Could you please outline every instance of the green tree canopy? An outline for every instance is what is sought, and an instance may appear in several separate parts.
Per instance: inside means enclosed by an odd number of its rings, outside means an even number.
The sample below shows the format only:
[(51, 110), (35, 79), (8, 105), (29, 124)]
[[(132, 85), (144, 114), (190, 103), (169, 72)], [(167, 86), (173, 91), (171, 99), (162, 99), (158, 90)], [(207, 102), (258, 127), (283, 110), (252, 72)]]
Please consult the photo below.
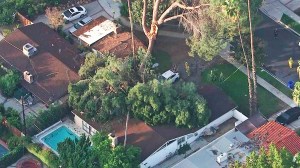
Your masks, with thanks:
[(271, 144), (268, 151), (266, 151), (262, 146), (259, 151), (260, 152), (253, 151), (248, 157), (247, 155), (246, 162), (244, 163), (239, 163), (237, 162), (230, 166), (232, 168), (296, 168), (300, 166), (298, 163), (293, 161), (293, 155), (286, 150), (287, 149), (282, 149), (280, 150), (276, 149), (275, 145)]
[(74, 141), (70, 139), (67, 139), (63, 142), (58, 144), (59, 161), (61, 166), (67, 168), (75, 168), (73, 167), (82, 168), (120, 168), (118, 167), (127, 168), (138, 168), (140, 160), (140, 149), (135, 147), (129, 146), (123, 147), (125, 146), (117, 146), (113, 149), (111, 146), (111, 141), (105, 133), (101, 132), (94, 135), (91, 140), (83, 135), (77, 140)]
[(132, 112), (134, 116), (142, 120), (151, 125), (163, 124), (168, 123), (174, 123), (178, 126), (185, 126), (190, 128), (194, 127), (198, 127), (207, 124), (210, 114), (210, 113), (207, 107), (205, 99), (197, 94), (196, 86), (192, 83), (180, 83), (176, 86), (175, 86), (168, 82), (160, 82), (157, 80), (152, 80), (145, 84), (139, 83), (132, 88), (129, 92), (128, 97), (128, 103)]

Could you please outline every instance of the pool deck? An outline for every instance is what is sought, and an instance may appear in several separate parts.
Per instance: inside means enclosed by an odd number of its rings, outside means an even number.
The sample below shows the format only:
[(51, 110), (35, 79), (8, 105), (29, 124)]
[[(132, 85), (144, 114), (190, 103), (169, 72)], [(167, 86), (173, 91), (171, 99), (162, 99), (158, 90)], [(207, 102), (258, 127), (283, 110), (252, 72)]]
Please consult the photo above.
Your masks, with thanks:
[(74, 133), (79, 137), (83, 134), (86, 134), (84, 135), (88, 136), (88, 134), (84, 132), (84, 130), (76, 125), (74, 122), (69, 119), (68, 119), (64, 121), (60, 121), (56, 123), (44, 130), (38, 134), (32, 137), (34, 142), (39, 143), (41, 143), (50, 149), (56, 154), (58, 155), (58, 153), (54, 150), (42, 140), (42, 139), (62, 126), (64, 126), (71, 130)]

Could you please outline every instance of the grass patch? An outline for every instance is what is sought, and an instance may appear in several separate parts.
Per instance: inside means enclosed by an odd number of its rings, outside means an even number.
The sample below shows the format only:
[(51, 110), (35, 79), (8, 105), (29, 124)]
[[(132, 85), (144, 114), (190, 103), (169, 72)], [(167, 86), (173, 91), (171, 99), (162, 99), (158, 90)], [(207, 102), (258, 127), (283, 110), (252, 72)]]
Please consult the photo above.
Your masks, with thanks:
[(291, 90), (287, 87), (272, 76), (265, 71), (264, 71), (260, 68), (258, 68), (257, 71), (257, 75), (262, 78), (276, 88), (284, 94), (289, 97), (292, 98), (292, 90)]
[(158, 70), (159, 73), (162, 73), (170, 69), (171, 69), (172, 64), (170, 55), (168, 53), (161, 50), (157, 50), (152, 53), (154, 59), (154, 63), (159, 63)]
[[(220, 64), (205, 70), (202, 74), (202, 81), (206, 83), (214, 84), (221, 88), (226, 94), (232, 98), (234, 102), (238, 105), (238, 110), (249, 117), (249, 101), (248, 89), (247, 76), (237, 69), (237, 68), (230, 64)], [(272, 94), (262, 87), (258, 86), (257, 90), (258, 96), (258, 107), (262, 114), (268, 117), (277, 112), (282, 110), (282, 106), (283, 102), (277, 98)], [(208, 80), (210, 79), (209, 75), (211, 71), (215, 71), (217, 78), (222, 71), (223, 75), (223, 79), (220, 83), (219, 80), (213, 81)]]
[(288, 15), (284, 14), (283, 14), (281, 18), (281, 22), (285, 24), (294, 30), (298, 33), (300, 33), (300, 24), (290, 17)]

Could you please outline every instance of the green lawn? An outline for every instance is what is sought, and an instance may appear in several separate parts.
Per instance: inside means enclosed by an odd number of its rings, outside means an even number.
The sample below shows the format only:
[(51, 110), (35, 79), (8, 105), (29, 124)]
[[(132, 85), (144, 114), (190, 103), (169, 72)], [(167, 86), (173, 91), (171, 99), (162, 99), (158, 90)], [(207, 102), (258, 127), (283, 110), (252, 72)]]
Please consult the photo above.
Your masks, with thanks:
[(164, 52), (165, 51), (157, 50), (159, 51), (154, 51), (152, 54), (154, 59), (154, 63), (159, 63), (158, 70), (159, 73), (162, 73), (170, 69), (171, 69), (172, 64), (171, 59), (168, 53)]
[[(208, 83), (214, 84), (221, 88), (238, 106), (238, 110), (244, 114), (248, 116), (249, 114), (249, 105), (248, 98), (249, 100), (247, 79), (246, 75), (230, 64), (221, 64), (205, 70), (202, 74), (202, 81)], [(261, 86), (258, 86), (257, 90), (258, 94), (258, 102), (259, 110), (267, 117), (268, 117), (277, 112), (280, 111), (285, 104), (280, 100)], [(218, 79), (220, 73), (222, 72), (224, 76), (222, 82), (215, 82), (209, 81), (209, 74), (211, 70), (215, 70), (215, 73)]]
[(281, 18), (281, 22), (285, 24), (297, 32), (300, 33), (300, 24), (293, 19), (288, 16), (289, 15), (283, 14)]
[(257, 71), (257, 75), (262, 78), (266, 81), (272, 85), (284, 94), (289, 97), (292, 98), (292, 90), (287, 87), (276, 79), (269, 74), (265, 71), (264, 71), (260, 68), (258, 68)]

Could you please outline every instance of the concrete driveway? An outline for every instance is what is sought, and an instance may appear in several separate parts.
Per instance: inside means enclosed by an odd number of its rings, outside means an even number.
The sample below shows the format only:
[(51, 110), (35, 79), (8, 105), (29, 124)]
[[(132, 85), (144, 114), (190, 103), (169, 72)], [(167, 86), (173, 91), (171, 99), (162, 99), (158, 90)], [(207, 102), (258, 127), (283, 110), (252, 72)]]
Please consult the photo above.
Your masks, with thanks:
[[(100, 5), (98, 1), (95, 1), (88, 4), (82, 5), (83, 6), (87, 9), (88, 13), (87, 16), (89, 16), (95, 19), (101, 16), (104, 16), (111, 19), (111, 18), (104, 10)], [(33, 22), (34, 23), (42, 22), (48, 25), (49, 25), (49, 23), (47, 17), (45, 15), (41, 15), (37, 17)], [(73, 25), (74, 24), (80, 20), (81, 19), (78, 19), (66, 24), (63, 25), (63, 30), (66, 31), (72, 27)]]
[[(295, 121), (286, 126), (287, 127), (293, 130), (297, 130), (300, 129), (300, 119), (299, 119)], [(272, 121), (273, 121), (282, 113), (289, 109), (290, 108), (286, 109), (285, 109), (273, 115), (267, 120)]]

